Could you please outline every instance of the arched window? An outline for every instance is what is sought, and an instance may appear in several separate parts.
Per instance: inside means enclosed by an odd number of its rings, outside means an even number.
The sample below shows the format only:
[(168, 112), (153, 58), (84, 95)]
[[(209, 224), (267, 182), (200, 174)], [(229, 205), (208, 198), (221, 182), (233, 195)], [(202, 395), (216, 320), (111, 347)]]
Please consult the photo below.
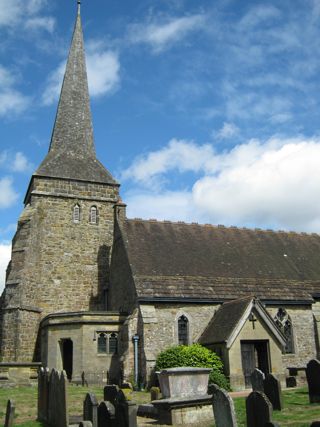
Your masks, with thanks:
[(107, 334), (103, 333), (99, 333), (98, 338), (98, 352), (99, 354), (108, 352), (107, 351)]
[(108, 353), (112, 354), (116, 354), (117, 353), (118, 341), (117, 334), (113, 333), (109, 335), (109, 348)]
[(188, 338), (189, 332), (189, 322), (186, 316), (183, 315), (179, 317), (178, 322), (178, 341), (179, 345), (188, 345), (189, 343), (189, 336)]
[(96, 206), (92, 206), (90, 209), (89, 223), (90, 222), (92, 224), (97, 224), (98, 215), (97, 208)]
[(285, 309), (281, 307), (278, 311), (274, 319), (277, 325), (284, 335), (286, 339), (285, 353), (294, 353), (293, 327), (292, 322), (290, 317), (287, 313)]
[(75, 223), (79, 223), (80, 221), (80, 207), (77, 203), (74, 207), (73, 212), (73, 222)]

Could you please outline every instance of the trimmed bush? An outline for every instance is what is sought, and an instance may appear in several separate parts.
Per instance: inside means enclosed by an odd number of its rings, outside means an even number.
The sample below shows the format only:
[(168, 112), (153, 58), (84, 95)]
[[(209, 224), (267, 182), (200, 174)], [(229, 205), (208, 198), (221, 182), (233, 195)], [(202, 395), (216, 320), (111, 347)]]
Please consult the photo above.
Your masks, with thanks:
[(157, 358), (156, 363), (156, 370), (159, 370), (177, 367), (197, 367), (212, 368), (209, 378), (209, 383), (215, 383), (220, 387), (229, 390), (230, 388), (228, 381), (222, 371), (223, 367), (223, 364), (219, 356), (215, 353), (204, 347), (199, 344), (195, 344), (188, 346), (175, 346), (161, 352)]

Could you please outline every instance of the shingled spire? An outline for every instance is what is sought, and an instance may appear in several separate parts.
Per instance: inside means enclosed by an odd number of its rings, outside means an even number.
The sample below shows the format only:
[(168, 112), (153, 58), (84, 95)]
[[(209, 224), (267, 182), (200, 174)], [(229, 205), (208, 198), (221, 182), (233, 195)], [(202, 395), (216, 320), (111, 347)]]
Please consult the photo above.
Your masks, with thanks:
[(116, 183), (112, 176), (96, 158), (94, 143), (88, 86), (85, 55), (80, 10), (80, 5), (78, 1), (78, 12), (70, 50), (60, 97), (57, 113), (48, 154), (40, 166), (35, 175), (41, 176), (72, 179), (114, 184)]

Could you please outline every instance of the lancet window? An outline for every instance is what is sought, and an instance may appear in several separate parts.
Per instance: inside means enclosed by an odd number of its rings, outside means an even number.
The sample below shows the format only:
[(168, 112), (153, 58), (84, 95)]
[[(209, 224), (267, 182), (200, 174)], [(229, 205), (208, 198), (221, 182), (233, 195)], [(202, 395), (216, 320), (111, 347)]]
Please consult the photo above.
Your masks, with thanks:
[(98, 213), (97, 208), (96, 206), (92, 206), (90, 209), (89, 223), (90, 222), (92, 224), (97, 224), (98, 220)]
[(73, 222), (75, 223), (79, 223), (80, 221), (80, 207), (77, 203), (74, 207), (73, 212)]
[(114, 333), (98, 332), (97, 346), (98, 354), (116, 354), (118, 350), (118, 334)]
[(186, 316), (183, 315), (179, 317), (178, 322), (178, 341), (179, 345), (188, 345), (189, 343), (189, 322)]
[(285, 353), (294, 353), (294, 344), (293, 327), (292, 322), (290, 317), (284, 308), (280, 307), (274, 319), (277, 325), (283, 333), (286, 339)]

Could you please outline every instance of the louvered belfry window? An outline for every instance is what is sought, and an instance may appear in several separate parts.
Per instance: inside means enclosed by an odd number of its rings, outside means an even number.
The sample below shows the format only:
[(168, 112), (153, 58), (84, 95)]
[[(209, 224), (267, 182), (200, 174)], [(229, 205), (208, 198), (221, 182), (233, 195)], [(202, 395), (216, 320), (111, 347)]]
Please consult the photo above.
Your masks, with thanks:
[(97, 224), (97, 208), (94, 206), (93, 205), (90, 209), (90, 223), (93, 224)]
[(179, 345), (188, 345), (189, 343), (188, 334), (189, 336), (189, 324), (188, 320), (186, 316), (183, 315), (179, 317), (178, 322), (178, 341)]

